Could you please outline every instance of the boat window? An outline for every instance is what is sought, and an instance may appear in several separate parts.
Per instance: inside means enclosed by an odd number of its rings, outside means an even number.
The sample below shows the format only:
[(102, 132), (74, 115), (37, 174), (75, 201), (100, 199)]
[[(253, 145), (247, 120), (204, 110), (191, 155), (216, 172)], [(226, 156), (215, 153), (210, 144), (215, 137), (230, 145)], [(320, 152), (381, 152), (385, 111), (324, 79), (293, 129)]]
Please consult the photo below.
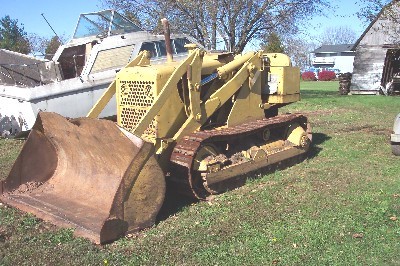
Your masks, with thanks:
[(106, 10), (99, 12), (95, 13), (81, 14), (79, 20), (73, 38), (79, 38), (91, 36), (96, 36), (100, 35), (104, 37), (111, 35), (114, 35), (138, 31), (142, 30), (136, 25), (116, 12), (111, 10)]
[[(151, 53), (151, 57), (160, 57), (165, 56), (167, 55), (166, 50), (165, 41), (163, 40), (159, 40), (161, 41), (147, 42), (143, 43), (141, 47), (140, 51), (146, 50), (150, 52)], [(186, 53), (187, 49), (183, 46), (191, 42), (188, 39), (184, 38), (177, 38), (179, 39), (175, 39), (171, 40), (173, 53), (175, 54)]]
[(90, 72), (91, 74), (111, 69), (116, 69), (125, 66), (129, 62), (130, 58), (134, 45), (130, 45), (128, 46), (124, 46), (106, 50), (99, 51), (97, 55), (94, 63)]
[(166, 56), (167, 54), (166, 50), (166, 46), (165, 41), (158, 41), (160, 42), (156, 42), (156, 46), (158, 47), (158, 56)]
[(146, 51), (150, 52), (150, 57), (157, 57), (157, 53), (156, 49), (155, 44), (154, 42), (145, 42), (147, 43), (143, 43), (141, 47), (140, 51), (146, 50)]
[(101, 16), (95, 15), (84, 15), (86, 16), (81, 15), (79, 19), (78, 25), (75, 32), (74, 37), (75, 38), (80, 38), (90, 36), (95, 36), (100, 35), (107, 36), (108, 30), (108, 24), (106, 18)]
[(186, 53), (187, 51), (187, 50), (184, 46), (191, 42), (188, 39), (184, 38), (173, 39), (173, 44), (175, 48), (175, 53), (179, 54), (180, 53)]
[(141, 29), (137, 26), (123, 17), (117, 13), (115, 13), (113, 19), (111, 27), (111, 35), (140, 31)]

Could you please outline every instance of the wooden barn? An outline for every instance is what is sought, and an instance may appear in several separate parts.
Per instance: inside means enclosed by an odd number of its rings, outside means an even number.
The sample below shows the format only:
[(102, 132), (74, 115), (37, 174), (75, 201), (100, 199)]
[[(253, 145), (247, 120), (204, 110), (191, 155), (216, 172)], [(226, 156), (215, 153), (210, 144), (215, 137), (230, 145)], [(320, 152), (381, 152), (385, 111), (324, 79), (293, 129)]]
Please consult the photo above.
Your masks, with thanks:
[(352, 49), (355, 53), (353, 73), (350, 90), (350, 94), (378, 94), (383, 92), (391, 84), (395, 74), (400, 73), (400, 44), (399, 22), (400, 6), (398, 1), (394, 1), (384, 7), (373, 21), (369, 25), (354, 45)]

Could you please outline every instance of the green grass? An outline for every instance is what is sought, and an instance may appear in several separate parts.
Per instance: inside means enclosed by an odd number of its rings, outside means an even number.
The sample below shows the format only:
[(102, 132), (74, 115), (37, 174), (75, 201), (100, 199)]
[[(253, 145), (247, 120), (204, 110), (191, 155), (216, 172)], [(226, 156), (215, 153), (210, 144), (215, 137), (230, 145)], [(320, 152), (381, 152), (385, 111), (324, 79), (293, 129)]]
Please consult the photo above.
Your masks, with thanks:
[[(212, 202), (182, 203), (180, 198), (169, 198), (169, 204), (176, 205), (175, 210), (163, 214), (155, 226), (131, 238), (124, 238), (104, 246), (96, 246), (84, 239), (72, 237), (72, 230), (59, 229), (12, 208), (0, 207), (0, 265), (64, 264), (81, 265), (258, 265), (400, 265), (400, 158), (392, 155), (390, 150), (389, 139), (395, 116), (400, 110), (400, 98), (380, 96), (339, 96), (337, 82), (302, 82), (302, 101), (285, 107), (283, 112), (304, 112), (313, 125), (313, 145), (308, 159), (298, 165), (251, 180), (241, 188), (216, 196)], [(5, 177), (21, 146), (20, 141), (0, 140), (0, 179)]]
[(2, 139), (0, 137), (0, 180), (6, 177), (11, 168), (11, 167), (17, 156), (24, 141), (20, 140)]

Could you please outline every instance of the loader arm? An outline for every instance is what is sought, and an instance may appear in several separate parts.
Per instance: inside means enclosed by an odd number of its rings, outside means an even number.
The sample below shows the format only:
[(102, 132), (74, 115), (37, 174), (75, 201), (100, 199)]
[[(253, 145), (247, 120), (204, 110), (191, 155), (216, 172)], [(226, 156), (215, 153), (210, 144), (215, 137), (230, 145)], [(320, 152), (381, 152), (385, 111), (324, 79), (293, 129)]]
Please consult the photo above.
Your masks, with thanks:
[(204, 56), (196, 56), (191, 63), (188, 68), (187, 76), (188, 80), (189, 98), (189, 115), (195, 115), (201, 112), (200, 105), (201, 74), (202, 64), (202, 57)]
[(205, 102), (199, 103), (201, 105), (197, 108), (200, 109), (201, 113), (192, 113), (174, 136), (173, 138), (176, 142), (189, 133), (197, 130), (227, 101), (240, 89), (243, 84), (252, 74), (253, 65), (259, 64), (261, 53), (248, 53), (226, 65), (218, 69), (219, 77), (222, 78), (226, 78), (233, 71), (237, 68), (239, 68), (235, 75), (209, 97)]
[(170, 77), (155, 100), (152, 106), (146, 113), (142, 118), (135, 128), (132, 133), (140, 137), (144, 132), (147, 128), (153, 119), (158, 113), (165, 103), (171, 93), (173, 89), (175, 89), (178, 82), (181, 78), (187, 71), (188, 67), (196, 57), (200, 57), (200, 51), (202, 51), (198, 49), (189, 54), (189, 55), (175, 70)]

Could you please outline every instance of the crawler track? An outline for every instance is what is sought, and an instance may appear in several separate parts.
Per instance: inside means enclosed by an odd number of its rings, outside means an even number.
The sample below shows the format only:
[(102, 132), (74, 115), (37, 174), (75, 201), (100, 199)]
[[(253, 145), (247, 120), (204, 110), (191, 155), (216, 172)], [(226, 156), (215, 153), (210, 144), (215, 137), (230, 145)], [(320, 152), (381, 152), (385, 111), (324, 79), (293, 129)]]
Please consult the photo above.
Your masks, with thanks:
[[(297, 157), (305, 153), (308, 149), (303, 149), (296, 147), (289, 142), (282, 139), (284, 130), (289, 125), (293, 123), (299, 123), (310, 134), (307, 122), (307, 118), (302, 115), (296, 114), (287, 114), (270, 118), (248, 122), (233, 127), (225, 128), (219, 128), (195, 132), (185, 137), (177, 143), (171, 155), (170, 160), (174, 165), (170, 179), (178, 189), (199, 199), (205, 199), (208, 195), (222, 192), (230, 188), (240, 186), (244, 179), (239, 177), (264, 167), (275, 164), (287, 159)], [(268, 151), (267, 159), (242, 161), (228, 164), (220, 169), (219, 171), (200, 174), (193, 170), (193, 166), (196, 155), (200, 148), (205, 145), (212, 145), (216, 143), (223, 143), (226, 145), (234, 145), (252, 138), (261, 131), (268, 129), (272, 132), (278, 131), (283, 145), (279, 148)]]

